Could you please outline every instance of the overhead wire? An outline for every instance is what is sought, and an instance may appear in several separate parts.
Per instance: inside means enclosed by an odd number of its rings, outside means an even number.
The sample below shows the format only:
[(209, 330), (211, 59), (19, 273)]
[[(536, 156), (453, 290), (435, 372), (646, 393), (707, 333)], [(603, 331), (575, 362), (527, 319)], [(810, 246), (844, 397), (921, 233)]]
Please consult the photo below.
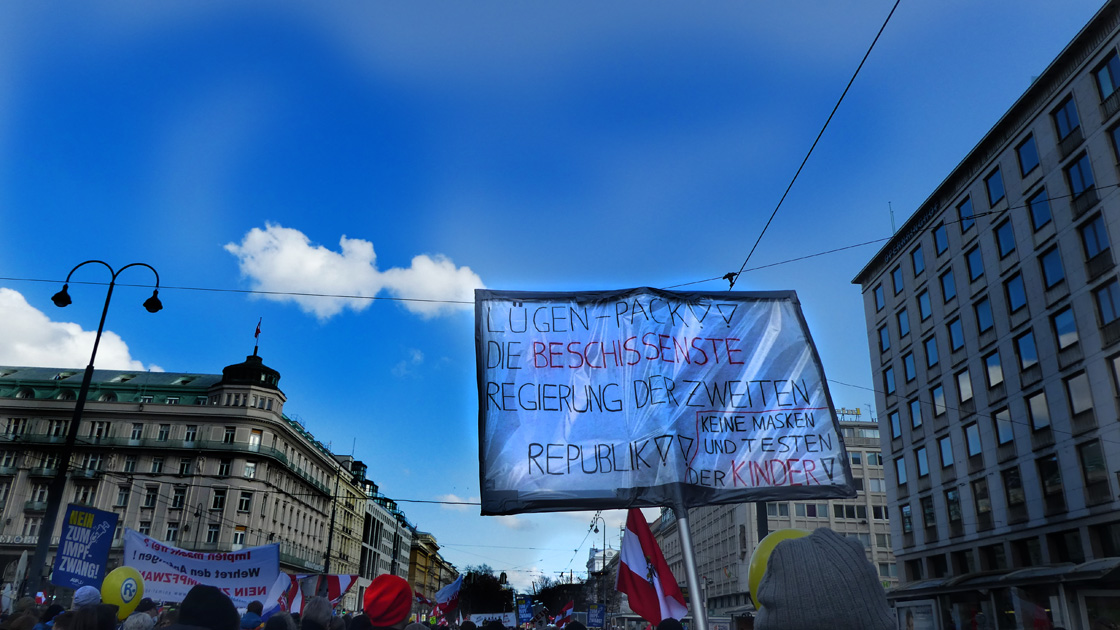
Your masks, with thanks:
[(896, 0), (889, 13), (864, 55), (822, 127), (803, 159), (775, 207), (745, 259), (738, 272), (734, 275), (728, 274), (728, 278), (730, 285), (729, 290), (733, 288), (739, 276), (745, 268), (778, 212), (828, 126), (882, 34), (898, 6), (901, 0)]

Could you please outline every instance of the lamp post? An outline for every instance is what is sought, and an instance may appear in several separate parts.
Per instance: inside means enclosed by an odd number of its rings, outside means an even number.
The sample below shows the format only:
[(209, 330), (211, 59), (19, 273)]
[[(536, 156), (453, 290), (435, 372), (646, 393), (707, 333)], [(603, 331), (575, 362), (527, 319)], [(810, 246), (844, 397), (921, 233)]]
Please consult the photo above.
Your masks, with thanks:
[(595, 521), (602, 522), (603, 546), (601, 553), (600, 580), (602, 587), (602, 602), (604, 614), (604, 628), (606, 624), (606, 619), (607, 601), (608, 597), (606, 583), (606, 567), (607, 563), (606, 550), (606, 537), (607, 529), (605, 521), (601, 515), (600, 511), (592, 518), (592, 526), (595, 533), (599, 533), (599, 528)]
[(74, 267), (69, 273), (62, 289), (51, 298), (53, 303), (60, 308), (70, 305), (72, 301), (67, 291), (70, 279), (75, 271), (87, 264), (96, 263), (105, 266), (112, 275), (107, 292), (89, 363), (86, 368), (75, 406), (72, 419), (68, 427), (64, 446), (56, 473), (48, 487), (46, 511), (39, 529), (37, 543), (31, 566), (31, 574), (28, 579), (25, 594), (31, 595), (39, 591), (46, 565), (46, 559), (66, 484), (66, 477), (79, 430), (79, 426), (94, 371), (94, 364), (108, 309), (118, 275), (126, 269), (136, 266), (148, 267), (155, 275), (156, 280), (154, 294), (142, 304), (148, 312), (155, 313), (163, 308), (158, 296), (159, 280), (158, 272), (147, 263), (131, 263), (116, 271), (107, 263), (99, 260), (87, 260)]

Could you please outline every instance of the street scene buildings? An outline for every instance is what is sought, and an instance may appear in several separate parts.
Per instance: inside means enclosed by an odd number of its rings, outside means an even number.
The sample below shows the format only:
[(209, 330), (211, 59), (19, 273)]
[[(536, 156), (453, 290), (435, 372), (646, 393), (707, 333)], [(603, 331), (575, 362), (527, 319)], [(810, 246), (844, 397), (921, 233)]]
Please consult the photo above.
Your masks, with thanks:
[[(293, 574), (355, 574), (360, 578), (341, 603), (342, 610), (359, 611), (365, 586), (378, 574), (391, 573), (411, 580), (410, 554), (420, 536), (438, 549), (429, 533), (419, 535), (395, 502), (381, 495), (362, 462), (332, 452), (299, 423), (283, 414), (286, 397), (279, 387), (280, 375), (254, 354), (216, 374), (96, 370), (79, 430), (63, 501), (117, 513), (120, 517), (108, 563), (109, 570), (120, 565), (125, 527), (175, 546), (194, 551), (227, 551), (277, 542), (281, 570)], [(55, 476), (83, 371), (76, 369), (0, 367), (0, 565), (10, 565), (35, 546), (46, 507), (47, 484)], [(414, 584), (427, 590), (454, 580), (455, 569), (435, 553), (430, 559), (442, 572)], [(63, 523), (59, 518), (51, 544), (52, 558)]]
[(900, 563), (901, 587), (890, 594), (895, 604), (943, 626), (1026, 627), (1044, 615), (1057, 626), (1089, 627), (1089, 620), (1116, 614), (1120, 586), (1114, 570), (1120, 565), (1118, 378), (1120, 374), (1120, 288), (1112, 243), (1120, 238), (1120, 91), (1120, 5), (1108, 2), (855, 278), (862, 290), (886, 463), (893, 546)]

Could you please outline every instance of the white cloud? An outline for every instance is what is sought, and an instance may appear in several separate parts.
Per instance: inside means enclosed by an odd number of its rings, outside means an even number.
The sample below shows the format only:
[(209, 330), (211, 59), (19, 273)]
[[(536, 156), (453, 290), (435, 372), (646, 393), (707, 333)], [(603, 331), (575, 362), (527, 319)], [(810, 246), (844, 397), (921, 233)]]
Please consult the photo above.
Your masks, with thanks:
[(533, 528), (533, 524), (523, 517), (511, 515), (504, 515), (502, 516), (489, 517), (495, 519), (499, 524), (509, 529), (516, 530), (527, 530)]
[[(377, 268), (373, 243), (360, 239), (340, 238), (340, 252), (313, 243), (299, 230), (267, 223), (264, 229), (252, 228), (239, 243), (229, 243), (224, 248), (238, 258), (242, 275), (250, 278), (253, 289), (284, 294), (264, 295), (266, 299), (295, 302), (304, 311), (325, 321), (347, 308), (359, 312), (369, 307), (372, 298), (383, 292), (402, 300), (401, 304), (411, 312), (427, 318), (471, 307), (473, 303), (473, 290), (484, 286), (479, 276), (466, 266), (459, 267), (442, 255), (417, 255), (409, 268), (392, 268), (382, 271)], [(349, 297), (319, 297), (326, 294)]]
[(479, 503), (480, 499), (478, 497), (464, 498), (454, 494), (446, 494), (435, 497), (439, 501), (448, 502), (441, 505), (442, 509), (450, 510), (460, 512), (466, 512), (472, 509), (477, 510), (477, 505), (469, 505), (466, 503)]
[[(0, 336), (0, 364), (16, 366), (47, 367), (70, 367), (85, 366), (89, 360), (96, 332), (83, 330), (77, 323), (51, 321), (48, 316), (28, 303), (22, 294), (12, 289), (0, 288), (0, 321), (4, 321), (4, 334)], [(157, 366), (152, 365), (146, 366), (131, 357), (127, 344), (115, 333), (104, 330), (96, 359), (96, 367), (106, 369), (163, 371)]]
[(408, 357), (400, 361), (393, 367), (391, 371), (394, 376), (401, 377), (408, 376), (414, 373), (414, 369), (420, 366), (424, 361), (424, 355), (419, 349), (410, 349), (408, 352)]

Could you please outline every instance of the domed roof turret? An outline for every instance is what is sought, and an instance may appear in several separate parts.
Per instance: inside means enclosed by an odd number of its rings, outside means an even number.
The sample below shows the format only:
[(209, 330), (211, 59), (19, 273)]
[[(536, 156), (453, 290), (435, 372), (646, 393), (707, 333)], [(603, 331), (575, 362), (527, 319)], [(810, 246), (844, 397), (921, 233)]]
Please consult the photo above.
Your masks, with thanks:
[(264, 365), (262, 359), (255, 353), (247, 357), (245, 362), (228, 366), (223, 369), (223, 378), (217, 385), (250, 385), (279, 391), (278, 383), (280, 376), (279, 372)]

